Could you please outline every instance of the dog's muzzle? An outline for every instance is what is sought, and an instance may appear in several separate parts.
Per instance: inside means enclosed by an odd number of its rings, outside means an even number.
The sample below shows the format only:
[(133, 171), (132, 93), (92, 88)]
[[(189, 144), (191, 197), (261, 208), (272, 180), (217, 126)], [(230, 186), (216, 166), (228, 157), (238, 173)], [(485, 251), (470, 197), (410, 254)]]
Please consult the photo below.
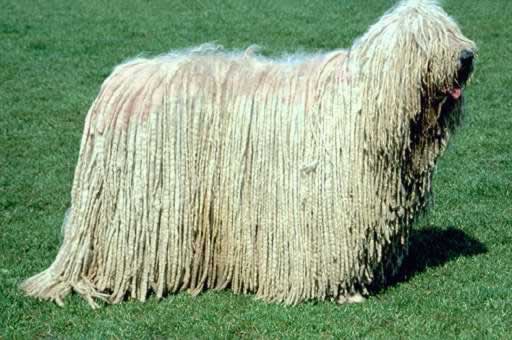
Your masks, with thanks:
[(474, 52), (471, 50), (465, 49), (461, 51), (459, 63), (459, 67), (456, 78), (452, 87), (444, 92), (451, 98), (456, 101), (460, 99), (462, 95), (463, 88), (465, 84), (469, 78), (473, 70)]
[(462, 85), (466, 83), (470, 76), (473, 70), (474, 52), (466, 49), (461, 52), (460, 61), (460, 66), (458, 74), (457, 79), (460, 85)]

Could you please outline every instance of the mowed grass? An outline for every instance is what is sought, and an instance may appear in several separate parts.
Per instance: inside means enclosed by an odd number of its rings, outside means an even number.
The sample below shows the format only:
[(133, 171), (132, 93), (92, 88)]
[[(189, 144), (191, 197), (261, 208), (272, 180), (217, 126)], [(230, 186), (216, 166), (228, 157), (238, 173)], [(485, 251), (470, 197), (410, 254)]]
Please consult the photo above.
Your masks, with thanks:
[(480, 49), (475, 78), (466, 92), (466, 119), (439, 165), (434, 183), (435, 203), (430, 212), (417, 223), (412, 240), (411, 253), (400, 276), (389, 286), (358, 305), (338, 305), (328, 302), (311, 302), (292, 307), (260, 302), (251, 295), (235, 295), (230, 292), (207, 292), (194, 299), (183, 292), (158, 301), (152, 298), (145, 304), (132, 301), (94, 311), (76, 295), (67, 298), (65, 307), (24, 297), (17, 286), (24, 279), (46, 268), (53, 261), (59, 246), (59, 231), (64, 212), (70, 203), (70, 191), (85, 115), (102, 82), (116, 64), (142, 53), (153, 55), (176, 49), (214, 41), (228, 48), (244, 48), (252, 44), (262, 45), (264, 54), (273, 55), (300, 50), (311, 51), (347, 47), (394, 2), (377, 0), (351, 1), (316, 0), (244, 1), (235, 0), (185, 1), (126, 1), (2, 0), (0, 7), (0, 338), (23, 338), (46, 337), (79, 338), (205, 337), (220, 338), (240, 337), (433, 338), (510, 338), (512, 330), (512, 125), (511, 74), (512, 46), (509, 35), (512, 6), (509, 0), (487, 0), (445, 1), (445, 9), (457, 19), (466, 35), (476, 41)]

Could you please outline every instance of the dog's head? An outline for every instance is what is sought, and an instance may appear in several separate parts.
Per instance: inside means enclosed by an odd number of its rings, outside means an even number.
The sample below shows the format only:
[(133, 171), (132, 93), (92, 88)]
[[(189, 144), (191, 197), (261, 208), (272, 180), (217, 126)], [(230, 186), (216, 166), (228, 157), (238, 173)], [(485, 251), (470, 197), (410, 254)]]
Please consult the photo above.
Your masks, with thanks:
[[(438, 98), (441, 94), (456, 101), (462, 97), (463, 86), (469, 78), (473, 69), (476, 47), (474, 43), (463, 35), (457, 23), (433, 0), (405, 0), (382, 16), (353, 46), (353, 52), (358, 65), (361, 79), (372, 93), (379, 92), (381, 103), (387, 102), (390, 108), (402, 107), (409, 112), (416, 110), (421, 101), (415, 94), (421, 93), (430, 98)], [(404, 104), (399, 105), (395, 100)]]
[[(353, 68), (359, 82), (362, 112), (374, 125), (369, 127), (373, 132), (375, 144), (386, 149), (394, 147), (389, 143), (401, 144), (396, 141), (407, 142), (411, 134), (432, 133), (440, 126), (444, 127), (453, 126), (458, 120), (465, 85), (472, 73), (476, 50), (475, 44), (463, 35), (457, 23), (433, 0), (405, 0), (381, 17), (353, 46), (351, 51)], [(411, 122), (422, 126), (411, 126)], [(449, 118), (452, 113), (455, 118)]]
[(427, 0), (410, 0), (403, 3), (397, 10), (402, 12), (404, 17), (409, 18), (401, 24), (409, 26), (414, 43), (410, 51), (426, 62), (418, 69), (418, 78), (409, 81), (421, 81), (420, 90), (421, 94), (419, 111), (415, 113), (414, 120), (424, 120), (424, 128), (430, 128), (437, 127), (450, 130), (457, 126), (460, 121), (462, 110), (464, 88), (472, 74), (476, 57), (476, 47), (474, 43), (463, 35), (457, 23), (450, 17), (443, 10), (435, 1)]

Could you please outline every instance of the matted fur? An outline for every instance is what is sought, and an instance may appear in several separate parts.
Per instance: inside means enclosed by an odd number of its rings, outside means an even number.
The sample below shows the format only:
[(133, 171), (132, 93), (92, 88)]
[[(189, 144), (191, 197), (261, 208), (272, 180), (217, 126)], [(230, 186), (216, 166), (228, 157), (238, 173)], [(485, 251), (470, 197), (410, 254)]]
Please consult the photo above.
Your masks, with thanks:
[(402, 2), (373, 25), (351, 48), (307, 57), (297, 61), (268, 59), (249, 53), (232, 54), (210, 46), (151, 59), (139, 58), (117, 67), (103, 85), (87, 116), (72, 193), (72, 207), (65, 222), (64, 241), (54, 263), (45, 271), (27, 280), (22, 286), (27, 294), (62, 304), (62, 299), (74, 290), (96, 307), (95, 297), (115, 304), (128, 295), (144, 302), (151, 289), (158, 297), (184, 289), (196, 294), (205, 288), (230, 288), (236, 292), (254, 292), (262, 299), (293, 304), (309, 299), (341, 298), (366, 291), (369, 286), (381, 284), (398, 269), (407, 249), (409, 229), (413, 219), (425, 206), (435, 162), (445, 146), (449, 135), (449, 117), (443, 117), (443, 102), (435, 98), (453, 85), (459, 66), (460, 51), (476, 47), (434, 1), (416, 0)]

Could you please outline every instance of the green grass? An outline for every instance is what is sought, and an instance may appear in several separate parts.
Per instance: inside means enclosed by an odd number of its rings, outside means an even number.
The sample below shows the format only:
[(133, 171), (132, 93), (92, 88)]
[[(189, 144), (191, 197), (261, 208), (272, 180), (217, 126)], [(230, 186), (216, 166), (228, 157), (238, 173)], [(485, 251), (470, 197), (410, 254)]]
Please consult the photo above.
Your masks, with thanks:
[(173, 295), (159, 302), (153, 299), (144, 304), (131, 301), (93, 311), (76, 295), (67, 298), (65, 308), (24, 297), (16, 287), (22, 280), (49, 266), (59, 247), (59, 228), (70, 199), (69, 195), (85, 115), (103, 80), (115, 65), (142, 52), (150, 55), (214, 40), (228, 48), (243, 48), (255, 43), (263, 46), (265, 54), (278, 54), (287, 51), (329, 49), (347, 46), (392, 4), (391, 0), (335, 1), (254, 1), (219, 0), (201, 1), (63, 1), (0, 0), (0, 338), (64, 337), (69, 338), (114, 337), (118, 338), (163, 337), (293, 337), (380, 338), (399, 337), (430, 338), (508, 338), (512, 328), (512, 129), (511, 71), (512, 49), (509, 34), (512, 6), (509, 1), (446, 0), (445, 9), (458, 20), (465, 34), (477, 42), (480, 52), (475, 78), (468, 90), (465, 122), (439, 165), (434, 184), (436, 203), (427, 216), (417, 223), (412, 242), (412, 253), (396, 282), (359, 305), (337, 305), (325, 302), (311, 303), (290, 307), (256, 301), (253, 296), (234, 295), (230, 292), (207, 292), (196, 298), (183, 294)]

